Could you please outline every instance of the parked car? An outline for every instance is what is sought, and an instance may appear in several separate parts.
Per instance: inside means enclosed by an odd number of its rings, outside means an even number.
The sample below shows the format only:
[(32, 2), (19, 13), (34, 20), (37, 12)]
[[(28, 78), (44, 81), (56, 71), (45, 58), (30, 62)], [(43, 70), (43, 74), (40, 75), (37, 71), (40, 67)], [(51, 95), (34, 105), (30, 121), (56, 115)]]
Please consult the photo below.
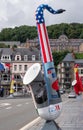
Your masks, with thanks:
[(69, 93), (68, 98), (76, 98), (76, 95), (74, 91), (73, 91)]
[(65, 93), (65, 89), (64, 88), (60, 88), (60, 93), (63, 94)]

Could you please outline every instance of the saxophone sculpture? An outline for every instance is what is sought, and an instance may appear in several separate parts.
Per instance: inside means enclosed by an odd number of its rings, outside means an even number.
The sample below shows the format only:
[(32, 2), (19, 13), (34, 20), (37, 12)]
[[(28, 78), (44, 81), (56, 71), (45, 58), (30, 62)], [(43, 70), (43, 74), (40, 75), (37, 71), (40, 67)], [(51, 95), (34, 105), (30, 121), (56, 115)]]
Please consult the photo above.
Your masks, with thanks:
[[(57, 14), (61, 13), (66, 10), (61, 9), (54, 11), (50, 6), (42, 4), (42, 5), (39, 6), (36, 11), (36, 22), (37, 26), (38, 34), (40, 45), (41, 52), (42, 58), (42, 62), (44, 70), (44, 79), (40, 72), (41, 68), (39, 64), (37, 63), (31, 67), (30, 72), (37, 73), (35, 77), (37, 78), (33, 78), (33, 83), (32, 80), (30, 82), (26, 81), (28, 80), (28, 76), (29, 72), (26, 74), (25, 75), (24, 80), (24, 84), (30, 83), (32, 87), (31, 87), (34, 99), (36, 105), (35, 106), (38, 112), (39, 116), (45, 119), (46, 120), (53, 120), (57, 118), (60, 114), (62, 109), (62, 102), (61, 97), (59, 92), (59, 88), (56, 74), (54, 64), (52, 55), (50, 45), (46, 28), (45, 24), (44, 15), (43, 17), (43, 12), (46, 8), (50, 13)], [(32, 77), (34, 77), (33, 75)]]

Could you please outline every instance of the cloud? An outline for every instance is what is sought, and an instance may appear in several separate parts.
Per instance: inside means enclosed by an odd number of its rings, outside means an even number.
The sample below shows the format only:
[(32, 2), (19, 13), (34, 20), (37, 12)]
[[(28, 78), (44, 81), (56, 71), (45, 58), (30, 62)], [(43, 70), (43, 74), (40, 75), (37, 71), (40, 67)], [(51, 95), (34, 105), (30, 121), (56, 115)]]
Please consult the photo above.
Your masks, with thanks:
[(66, 12), (62, 13), (64, 14), (56, 15), (56, 16), (49, 13), (50, 12), (45, 11), (44, 14), (46, 25), (56, 24), (61, 23), (67, 23), (76, 22), (83, 23), (83, 16), (82, 11), (83, 13), (83, 6), (82, 8), (83, 2), (82, 0), (77, 1), (79, 0), (2, 0), (0, 4), (0, 31), (3, 28), (8, 27), (12, 27), (24, 25), (29, 25), (31, 26), (36, 25), (35, 16), (35, 11), (40, 4), (47, 4), (54, 8), (52, 9), (57, 9), (61, 8), (66, 9)]

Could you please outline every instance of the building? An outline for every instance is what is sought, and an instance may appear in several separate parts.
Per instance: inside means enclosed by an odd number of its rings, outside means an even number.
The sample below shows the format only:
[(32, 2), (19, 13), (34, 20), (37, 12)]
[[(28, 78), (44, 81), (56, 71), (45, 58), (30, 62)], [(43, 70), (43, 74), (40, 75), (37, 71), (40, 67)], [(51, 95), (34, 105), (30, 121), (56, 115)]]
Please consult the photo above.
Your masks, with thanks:
[(20, 41), (0, 41), (0, 44), (4, 44), (8, 46), (10, 46), (11, 49), (14, 45), (16, 46), (20, 46), (21, 45)]
[(51, 47), (53, 51), (62, 51), (67, 50), (72, 51), (73, 49), (73, 52), (83, 52), (83, 39), (67, 39), (69, 38), (65, 35), (61, 35), (58, 39), (50, 39), (50, 41)]
[(79, 76), (82, 77), (82, 83), (83, 81), (83, 59), (79, 60), (81, 59), (75, 59), (73, 54), (72, 53), (68, 53), (60, 64), (58, 65), (57, 70), (57, 75), (59, 82), (60, 87), (67, 88), (71, 88), (72, 86), (72, 81), (73, 81), (75, 77), (74, 72), (74, 65), (77, 64), (79, 65), (79, 69), (78, 67), (79, 72)]
[(39, 38), (35, 38), (34, 40), (27, 39), (26, 42), (25, 46), (26, 45), (25, 47), (34, 47), (38, 46), (39, 43), (37, 42), (39, 42), (38, 39)]
[[(67, 50), (72, 51), (73, 49), (73, 52), (83, 52), (83, 39), (67, 39), (69, 38), (65, 35), (61, 35), (58, 39), (50, 39), (49, 38), (50, 44), (52, 51), (62, 51)], [(38, 39), (30, 40), (27, 39), (26, 43), (22, 46), (30, 47), (32, 46), (36, 47), (34, 46), (38, 47), (39, 45), (38, 41), (39, 43)]]
[(12, 75), (14, 75), (14, 77), (15, 85), (20, 86), (22, 86), (23, 85), (22, 78), (31, 65), (33, 65), (35, 63), (40, 63), (41, 65), (40, 51), (36, 48), (12, 48), (14, 49), (10, 48), (0, 48), (0, 56), (1, 62), (6, 64), (10, 64), (10, 70), (2, 72), (1, 70), (0, 74), (1, 73), (0, 81), (0, 85), (5, 86), (3, 87), (8, 88), (10, 87), (11, 79)]

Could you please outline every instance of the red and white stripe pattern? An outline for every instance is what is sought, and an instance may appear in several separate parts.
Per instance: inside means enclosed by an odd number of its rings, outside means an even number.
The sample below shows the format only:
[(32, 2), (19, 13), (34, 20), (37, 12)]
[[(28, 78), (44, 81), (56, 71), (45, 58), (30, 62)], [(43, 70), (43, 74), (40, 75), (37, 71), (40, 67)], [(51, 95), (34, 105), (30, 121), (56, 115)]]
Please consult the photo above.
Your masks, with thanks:
[(48, 38), (47, 30), (46, 29), (45, 22), (43, 14), (44, 10), (47, 9), (50, 13), (54, 14), (58, 14), (64, 12), (62, 11), (66, 11), (62, 9), (56, 10), (56, 11), (49, 6), (47, 5), (41, 4), (43, 5), (40, 5), (37, 9), (35, 14), (36, 18), (36, 21), (38, 29), (40, 43), (41, 51), (44, 64), (45, 63), (54, 61), (53, 60), (50, 48), (50, 46)]
[(43, 61), (43, 63), (52, 62), (53, 60), (51, 51), (50, 46), (50, 45), (47, 32), (46, 28), (45, 23), (40, 23), (42, 24), (37, 24), (39, 37), (41, 50)]

